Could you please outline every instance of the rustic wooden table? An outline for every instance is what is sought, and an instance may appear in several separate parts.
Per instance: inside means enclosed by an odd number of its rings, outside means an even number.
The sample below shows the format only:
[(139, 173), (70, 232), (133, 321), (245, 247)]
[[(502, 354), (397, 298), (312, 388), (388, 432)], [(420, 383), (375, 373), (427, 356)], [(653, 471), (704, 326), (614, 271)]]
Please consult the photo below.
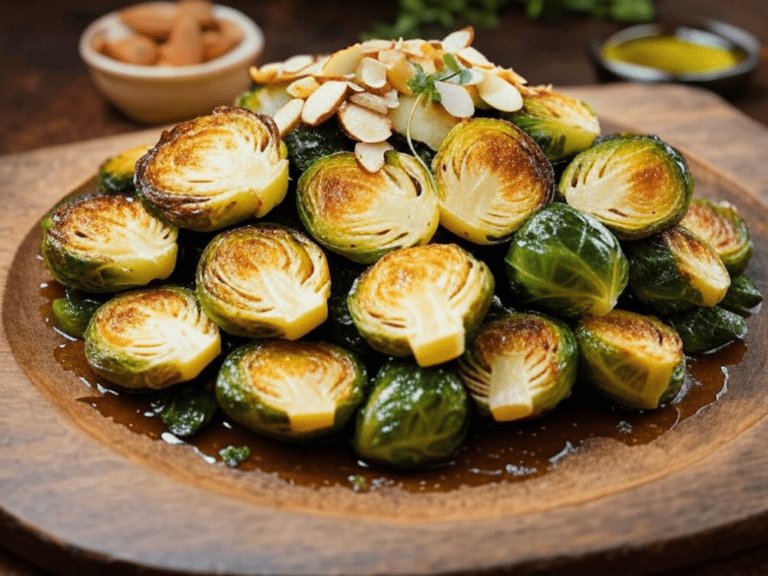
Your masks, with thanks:
[[(0, 100), (0, 155), (13, 154), (45, 147), (135, 131), (145, 127), (122, 116), (97, 94), (77, 53), (77, 38), (88, 23), (102, 14), (129, 3), (115, 0), (63, 0), (56, 2), (10, 0), (3, 3), (0, 19), (0, 65), (2, 84)], [(590, 85), (598, 80), (586, 53), (589, 40), (606, 36), (622, 26), (614, 22), (577, 17), (546, 23), (531, 23), (515, 5), (504, 13), (500, 27), (479, 33), (474, 45), (493, 61), (514, 68), (532, 83), (552, 83), (558, 86)], [(291, 0), (246, 1), (234, 0), (225, 3), (250, 15), (263, 29), (267, 40), (262, 62), (284, 59), (296, 53), (329, 52), (351, 44), (375, 21), (390, 21), (396, 10), (395, 0), (329, 0), (322, 2)], [(694, 7), (688, 0), (655, 0), (659, 18), (709, 17), (746, 28), (768, 46), (768, 3), (763, 0), (739, 0), (735, 2), (697, 0)], [(713, 562), (665, 573), (660, 576), (768, 576), (768, 545)], [(756, 73), (751, 88), (730, 102), (742, 112), (768, 126), (768, 70), (764, 64)], [(0, 574), (7, 576), (53, 576), (4, 548), (0, 541)]]

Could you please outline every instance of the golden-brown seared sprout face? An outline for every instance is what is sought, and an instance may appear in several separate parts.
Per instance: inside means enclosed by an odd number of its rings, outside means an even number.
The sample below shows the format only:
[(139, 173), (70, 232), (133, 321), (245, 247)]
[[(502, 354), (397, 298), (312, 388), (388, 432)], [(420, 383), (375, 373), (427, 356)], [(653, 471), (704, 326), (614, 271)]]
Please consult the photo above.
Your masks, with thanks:
[(551, 165), (537, 144), (520, 129), (507, 121), (487, 118), (476, 118), (463, 122), (450, 131), (435, 157), (431, 166), (435, 174), (440, 205), (440, 223), (459, 236), (477, 244), (493, 244), (503, 242), (523, 224), (528, 217), (551, 202), (554, 192), (554, 173)]
[(267, 435), (292, 440), (304, 440), (329, 433), (343, 427), (363, 399), (367, 378), (364, 366), (353, 354), (339, 347), (325, 343), (273, 340), (264, 342), (254, 342), (240, 347), (227, 357), (217, 378), (216, 393), (220, 405), (226, 414), (247, 427)]
[(683, 218), (689, 206), (694, 186), (692, 177), (683, 156), (676, 150), (654, 136), (627, 134), (608, 138), (578, 154), (565, 170), (559, 184), (559, 191), (570, 205), (594, 216), (622, 240), (640, 239), (676, 224)]
[(629, 264), (629, 288), (636, 298), (653, 307), (658, 314), (667, 314), (679, 312), (698, 306), (714, 306), (724, 298), (730, 285), (730, 277), (724, 265), (712, 246), (682, 226), (676, 226), (645, 239), (624, 244)]
[(85, 354), (89, 365), (99, 376), (124, 387), (136, 389), (159, 389), (195, 378), (222, 351), (218, 327), (205, 315), (191, 290), (178, 287), (160, 287), (122, 293), (109, 300), (98, 309), (89, 322), (85, 335)]
[(538, 416), (550, 410), (569, 395), (576, 379), (578, 356), (576, 341), (570, 329), (558, 320), (531, 313), (511, 313), (498, 318), (483, 326), (459, 361), (459, 373), (481, 411), (492, 416), (497, 421), (509, 421)]
[(85, 197), (63, 203), (51, 211), (42, 222), (43, 235), (41, 254), (48, 268), (58, 282), (65, 286), (91, 292), (109, 292), (142, 286), (153, 280), (167, 278), (174, 270), (178, 250), (177, 241), (178, 229), (153, 216), (137, 199), (120, 195)]
[(463, 353), (467, 333), (472, 332), (482, 320), (490, 305), (494, 288), (494, 280), (487, 266), (454, 244), (432, 244), (397, 250), (384, 256), (358, 278), (350, 293), (349, 309), (356, 327), (373, 348), (381, 352), (398, 356), (413, 355), (420, 366), (430, 366), (456, 358)]
[(581, 318), (575, 331), (580, 353), (579, 360), (580, 375), (587, 382), (623, 406), (640, 409), (655, 409), (663, 402), (673, 399), (682, 386), (685, 376), (685, 360), (682, 341), (676, 332), (656, 318), (622, 310), (614, 310), (605, 316), (597, 317), (588, 315)]
[(744, 271), (750, 259), (753, 248), (746, 223), (734, 206), (727, 202), (714, 203), (704, 198), (694, 198), (691, 203), (687, 212), (680, 225), (688, 229), (711, 245), (717, 253), (730, 274), (736, 275)]
[(282, 226), (265, 224), (239, 228), (219, 234), (209, 243), (200, 259), (196, 276), (197, 294), (206, 312), (222, 329), (231, 334), (255, 338), (268, 337), (280, 337), (292, 340), (299, 338), (323, 322), (327, 316), (327, 302), (330, 292), (330, 277), (326, 258), (321, 249), (303, 234)]
[(362, 169), (352, 153), (343, 152), (324, 157), (314, 163), (300, 178), (297, 189), (297, 201), (300, 217), (306, 228), (320, 244), (359, 263), (373, 263), (384, 254), (399, 248), (428, 243), (438, 227), (439, 218), (437, 198), (426, 171), (416, 159), (406, 154), (389, 150), (384, 166), (378, 172), (369, 173)]
[(523, 108), (516, 112), (502, 115), (521, 128), (534, 139), (551, 161), (559, 161), (589, 148), (600, 134), (600, 125), (597, 115), (586, 103), (545, 87), (536, 87), (529, 90), (530, 93), (523, 97)]
[(136, 181), (138, 192), (146, 203), (165, 219), (181, 227), (198, 231), (213, 231), (242, 221), (248, 218), (263, 216), (285, 198), (288, 182), (288, 163), (277, 127), (271, 117), (235, 107), (219, 107), (212, 114), (188, 121), (163, 134), (159, 142), (136, 164)]

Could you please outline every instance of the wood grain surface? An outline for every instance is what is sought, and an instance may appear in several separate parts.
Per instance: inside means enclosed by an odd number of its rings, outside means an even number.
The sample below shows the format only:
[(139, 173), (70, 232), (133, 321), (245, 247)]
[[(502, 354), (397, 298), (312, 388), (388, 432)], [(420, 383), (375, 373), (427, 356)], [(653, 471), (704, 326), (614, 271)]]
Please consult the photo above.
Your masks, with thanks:
[[(357, 494), (348, 489), (313, 490), (287, 485), (278, 479), (212, 467), (173, 446), (149, 442), (111, 424), (82, 403), (72, 402), (73, 377), (49, 358), (51, 332), (39, 319), (36, 263), (30, 263), (36, 223), (52, 203), (89, 176), (104, 158), (134, 144), (156, 139), (159, 129), (0, 158), (0, 206), (5, 214), (0, 229), (0, 279), (5, 287), (2, 302), (3, 332), (0, 338), (0, 501), (0, 538), (21, 554), (60, 574), (112, 574), (191, 572), (207, 574), (435, 574), (515, 572), (556, 574), (566, 565), (573, 574), (641, 574), (715, 557), (768, 540), (768, 432), (765, 357), (768, 324), (759, 315), (750, 319), (750, 339), (741, 361), (728, 367), (732, 385), (726, 398), (657, 441), (641, 447), (597, 446), (539, 482), (490, 485), (440, 494), (418, 495), (394, 491)], [(765, 293), (768, 278), (768, 157), (768, 131), (711, 94), (681, 87), (621, 85), (567, 90), (589, 102), (607, 123), (656, 134), (685, 151), (702, 191), (733, 200), (745, 212), (758, 247), (750, 270)]]

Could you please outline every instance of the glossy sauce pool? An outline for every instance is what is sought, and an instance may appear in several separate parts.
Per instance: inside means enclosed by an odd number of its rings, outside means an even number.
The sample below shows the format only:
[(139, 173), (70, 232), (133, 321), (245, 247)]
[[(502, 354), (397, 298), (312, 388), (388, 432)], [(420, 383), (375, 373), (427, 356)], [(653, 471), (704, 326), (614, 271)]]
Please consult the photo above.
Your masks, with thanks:
[[(154, 393), (130, 393), (117, 390), (94, 374), (85, 361), (82, 341), (61, 337), (61, 343), (50, 352), (63, 369), (76, 375), (83, 384), (82, 396), (78, 399), (115, 423), (159, 442), (191, 444), (199, 457), (213, 463), (220, 459), (218, 451), (228, 446), (250, 446), (251, 456), (237, 467), (242, 471), (255, 470), (276, 475), (288, 484), (313, 487), (344, 486), (357, 491), (371, 490), (384, 486), (396, 486), (411, 492), (448, 491), (463, 486), (475, 486), (493, 482), (518, 482), (545, 475), (571, 455), (589, 448), (591, 442), (601, 439), (613, 439), (630, 446), (651, 443), (728, 392), (728, 366), (739, 363), (746, 350), (746, 345), (738, 341), (714, 353), (687, 358), (687, 376), (684, 395), (655, 411), (633, 411), (622, 409), (577, 384), (572, 395), (551, 412), (536, 420), (502, 424), (488, 422), (478, 416), (474, 418), (464, 445), (452, 462), (440, 467), (404, 472), (369, 466), (356, 457), (346, 439), (303, 444), (291, 444), (260, 436), (224, 418), (220, 411), (214, 420), (194, 436), (183, 441), (169, 433), (152, 404), (159, 397)], [(56, 283), (45, 283), (39, 290), (48, 302), (40, 309), (44, 321), (51, 326), (50, 302), (64, 293)]]

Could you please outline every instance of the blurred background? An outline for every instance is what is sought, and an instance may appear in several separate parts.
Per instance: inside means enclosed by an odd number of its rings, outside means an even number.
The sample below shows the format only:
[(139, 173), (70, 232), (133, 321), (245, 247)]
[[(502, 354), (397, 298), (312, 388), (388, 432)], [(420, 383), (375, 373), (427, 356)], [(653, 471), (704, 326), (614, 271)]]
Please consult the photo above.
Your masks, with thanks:
[[(249, 15), (264, 31), (266, 43), (260, 63), (282, 60), (299, 53), (327, 53), (346, 47), (368, 34), (416, 35), (439, 39), (449, 31), (473, 22), (477, 25), (474, 46), (496, 64), (514, 69), (532, 84), (552, 84), (556, 87), (598, 84), (598, 77), (587, 50), (592, 40), (606, 37), (639, 20), (662, 21), (695, 18), (716, 19), (744, 28), (768, 46), (768, 0), (322, 0), (230, 0), (223, 3)], [(100, 16), (131, 3), (115, 0), (4, 0), (0, 17), (0, 126), (0, 154), (8, 154), (134, 131), (147, 127), (123, 116), (103, 99), (95, 89), (78, 54), (78, 38), (88, 24)], [(698, 566), (667, 572), (662, 576), (768, 576), (768, 546)], [(748, 116), (768, 126), (768, 74), (764, 61), (757, 69), (748, 88), (728, 97), (731, 103)], [(17, 557), (0, 544), (0, 576), (52, 576)]]
[[(551, 83), (557, 86), (587, 85), (599, 81), (587, 52), (590, 40), (607, 36), (630, 24), (633, 14), (658, 20), (676, 20), (694, 17), (720, 20), (744, 28), (768, 45), (768, 2), (761, 0), (481, 0), (326, 0), (319, 2), (296, 0), (231, 1), (224, 3), (252, 17), (265, 32), (266, 44), (260, 63), (283, 59), (298, 53), (322, 53), (338, 50), (373, 32), (417, 32), (427, 37), (441, 38), (450, 28), (421, 20), (438, 19), (456, 28), (467, 24), (466, 13), (478, 24), (474, 46), (497, 64), (515, 69), (532, 83)], [(0, 94), (0, 153), (5, 154), (135, 130), (142, 127), (110, 107), (94, 89), (77, 49), (77, 41), (84, 28), (97, 17), (132, 3), (118, 0), (5, 0), (0, 19), (0, 67), (3, 85)], [(733, 103), (748, 115), (768, 125), (768, 72), (760, 65), (748, 90), (732, 98)]]

